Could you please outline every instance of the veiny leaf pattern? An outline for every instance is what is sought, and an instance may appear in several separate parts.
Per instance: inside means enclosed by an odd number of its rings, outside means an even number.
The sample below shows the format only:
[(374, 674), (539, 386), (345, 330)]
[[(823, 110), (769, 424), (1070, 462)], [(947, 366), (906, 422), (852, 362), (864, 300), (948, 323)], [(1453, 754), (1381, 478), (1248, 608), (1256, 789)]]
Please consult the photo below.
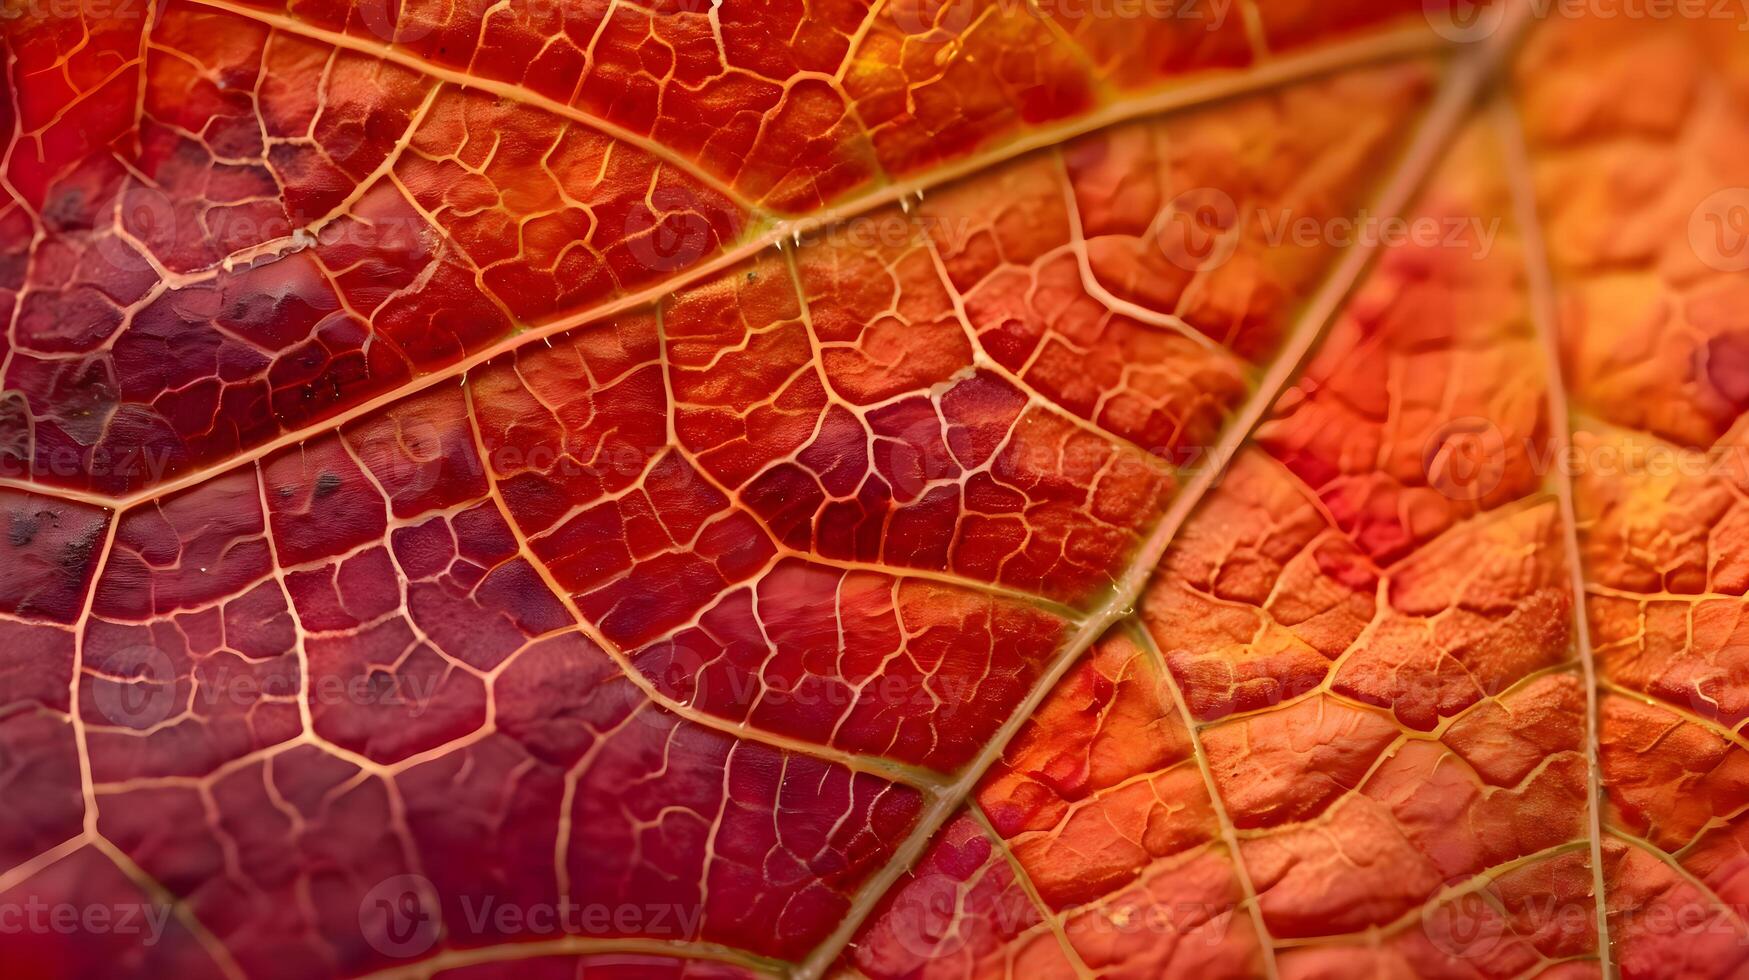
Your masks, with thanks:
[(1749, 230), (1749, 23), (1735, 7), (1641, 16), (1530, 3), (1184, 1), (1135, 9), (993, 0), (614, 1), (38, 0), (7, 8), (0, 199), (0, 511), (0, 956), (16, 976), (867, 977), (1713, 977), (1749, 975), (1745, 791), (1741, 415), (1749, 400), (1743, 245)]

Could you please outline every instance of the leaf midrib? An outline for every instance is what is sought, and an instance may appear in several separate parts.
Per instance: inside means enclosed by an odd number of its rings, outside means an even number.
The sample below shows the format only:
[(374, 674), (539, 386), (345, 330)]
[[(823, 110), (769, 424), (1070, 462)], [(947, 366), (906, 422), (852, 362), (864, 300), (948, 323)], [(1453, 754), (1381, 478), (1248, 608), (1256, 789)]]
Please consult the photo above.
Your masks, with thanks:
[[(1247, 403), (1229, 424), (1212, 456), (1212, 461), (1179, 493), (1142, 546), (1109, 600), (1087, 619), (985, 749), (947, 790), (933, 798), (911, 833), (884, 867), (864, 883), (839, 927), (790, 974), (797, 980), (818, 980), (829, 969), (888, 890), (919, 859), (939, 828), (962, 806), (983, 775), (1074, 662), (1113, 625), (1130, 614), (1142, 588), (1180, 528), (1250, 436), (1364, 272), (1378, 248), (1378, 242), (1362, 242), (1350, 247), (1301, 313), (1278, 354)], [(1459, 54), (1418, 126), (1416, 133), (1368, 212), (1391, 217), (1402, 213), (1508, 52), (1513, 49), (1528, 20), (1529, 6), (1516, 5), (1494, 36)]]

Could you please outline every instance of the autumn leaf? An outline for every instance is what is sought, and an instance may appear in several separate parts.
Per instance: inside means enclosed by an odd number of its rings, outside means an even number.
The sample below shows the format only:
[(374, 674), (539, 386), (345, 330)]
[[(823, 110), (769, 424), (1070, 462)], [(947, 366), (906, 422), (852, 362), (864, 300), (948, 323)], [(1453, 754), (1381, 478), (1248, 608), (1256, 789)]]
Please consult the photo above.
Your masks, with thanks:
[(1749, 975), (1749, 558), (1749, 12), (1741, 4), (1430, 0), (4, 0), (0, 262), (0, 958), (9, 977), (868, 978), (1707, 978)]

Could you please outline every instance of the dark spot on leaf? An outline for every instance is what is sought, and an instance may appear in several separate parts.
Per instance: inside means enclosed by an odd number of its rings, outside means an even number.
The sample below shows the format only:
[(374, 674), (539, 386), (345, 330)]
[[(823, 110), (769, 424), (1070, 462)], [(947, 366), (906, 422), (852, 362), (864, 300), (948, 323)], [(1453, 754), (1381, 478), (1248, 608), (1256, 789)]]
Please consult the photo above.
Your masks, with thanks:
[(1707, 344), (1705, 366), (1708, 379), (1714, 387), (1740, 410), (1749, 406), (1749, 331), (1731, 331), (1713, 338)]
[(8, 541), (14, 548), (24, 548), (33, 540), (40, 528), (40, 524), (35, 516), (15, 512), (10, 515), (8, 530)]
[(340, 487), (342, 481), (338, 475), (330, 472), (325, 472), (318, 477), (315, 483), (315, 498), (320, 499), (330, 495)]
[(60, 571), (74, 582), (83, 582), (88, 565), (97, 545), (98, 537), (103, 528), (99, 525), (91, 528), (85, 533), (66, 544), (59, 557)]
[(392, 672), (372, 668), (366, 677), (366, 691), (370, 702), (376, 704), (393, 704), (398, 687), (397, 679)]
[(59, 232), (74, 230), (87, 225), (85, 216), (86, 202), (84, 191), (77, 187), (70, 187), (50, 195), (41, 212), (42, 219), (50, 231)]

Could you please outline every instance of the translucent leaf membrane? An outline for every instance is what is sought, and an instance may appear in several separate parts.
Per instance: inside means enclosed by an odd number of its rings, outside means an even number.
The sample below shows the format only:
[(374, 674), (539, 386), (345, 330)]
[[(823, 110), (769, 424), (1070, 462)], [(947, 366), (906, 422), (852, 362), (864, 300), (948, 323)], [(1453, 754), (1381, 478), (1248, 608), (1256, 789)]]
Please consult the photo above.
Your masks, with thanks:
[(1544, 223), (1556, 322), (1569, 375), (1575, 450), (1574, 479), (1590, 631), (1602, 684), (1599, 750), (1606, 793), (1604, 855), (1612, 938), (1626, 976), (1729, 976), (1745, 970), (1743, 856), (1745, 795), (1735, 774), (1749, 761), (1740, 729), (1748, 714), (1737, 622), (1744, 606), (1742, 391), (1738, 378), (1744, 283), (1740, 236), (1744, 196), (1744, 84), (1749, 77), (1739, 10), (1700, 23), (1673, 22), (1642, 30), (1600, 20), (1553, 24), (1528, 46), (1518, 68), (1519, 101)]
[[(1438, 230), (1385, 249), (1307, 364), (1174, 540), (1128, 621), (1117, 626), (1060, 681), (976, 789), (971, 810), (939, 834), (919, 866), (888, 895), (848, 954), (848, 965), (870, 977), (956, 976), (1495, 977), (1599, 973), (1591, 842), (1586, 691), (1560, 506), (1524, 453), (1547, 443), (1549, 370), (1533, 326), (1524, 253), (1495, 127), (1477, 119), (1462, 131), (1403, 226)], [(1511, 448), (1468, 470), (1447, 457), (1457, 440), (1483, 428)]]

